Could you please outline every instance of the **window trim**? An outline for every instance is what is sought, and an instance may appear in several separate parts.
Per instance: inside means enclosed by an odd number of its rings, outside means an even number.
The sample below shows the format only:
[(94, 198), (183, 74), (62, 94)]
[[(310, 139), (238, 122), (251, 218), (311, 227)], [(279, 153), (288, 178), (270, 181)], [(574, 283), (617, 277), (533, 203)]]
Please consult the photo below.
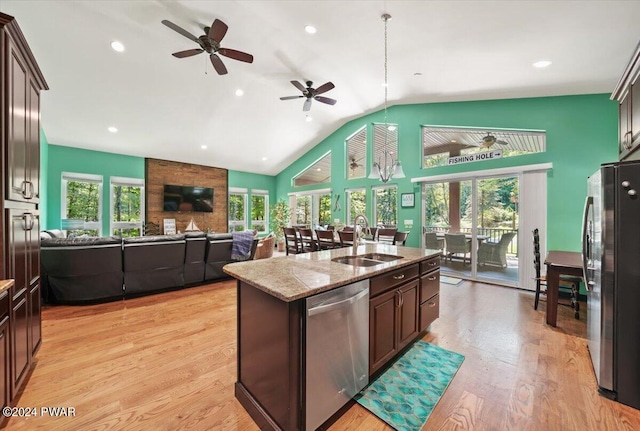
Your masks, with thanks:
[[(109, 220), (109, 230), (110, 234), (115, 236), (115, 229), (131, 229), (138, 228), (142, 236), (144, 233), (143, 228), (146, 217), (145, 216), (145, 179), (112, 176), (110, 179), (110, 184), (109, 205), (110, 209)], [(117, 222), (113, 220), (114, 216), (114, 186), (135, 187), (140, 187), (140, 222)]]
[(244, 226), (244, 231), (248, 230), (247, 229), (248, 215), (248, 189), (244, 188), (228, 187), (228, 205), (230, 205), (231, 199), (230, 200), (231, 195), (242, 195), (244, 200), (244, 209), (243, 220), (230, 220), (231, 214), (229, 207), (227, 209), (229, 217), (228, 218), (228, 232), (235, 232), (236, 230), (231, 228), (237, 226)]
[(264, 233), (268, 233), (269, 225), (270, 227), (269, 220), (269, 194), (268, 190), (264, 190), (252, 189), (250, 195), (251, 193), (251, 212), (253, 212), (253, 195), (259, 196), (263, 196), (265, 200), (264, 201), (264, 212), (265, 216), (264, 220), (250, 220), (250, 226), (253, 230), (253, 224), (260, 225), (264, 225)]
[(396, 225), (397, 227), (399, 224), (398, 216), (399, 218), (398, 203), (398, 192), (399, 188), (397, 184), (387, 184), (380, 186), (373, 186), (372, 189), (372, 224), (374, 227), (379, 225), (377, 217), (377, 191), (379, 190), (396, 189), (396, 201), (395, 210)]
[(67, 213), (67, 185), (69, 181), (85, 182), (98, 184), (98, 220), (94, 222), (84, 222), (81, 229), (86, 230), (97, 230), (100, 238), (103, 234), (102, 218), (103, 206), (103, 175), (69, 172), (62, 172), (61, 175), (61, 230), (62, 226), (63, 220), (68, 220)]

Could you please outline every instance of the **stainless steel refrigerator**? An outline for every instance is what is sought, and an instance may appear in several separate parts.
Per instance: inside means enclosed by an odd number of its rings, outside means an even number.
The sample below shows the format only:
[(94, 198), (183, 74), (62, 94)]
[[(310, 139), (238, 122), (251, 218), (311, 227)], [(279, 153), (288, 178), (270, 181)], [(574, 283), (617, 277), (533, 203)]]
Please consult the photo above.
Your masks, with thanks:
[(585, 207), (583, 227), (582, 251), (585, 280), (587, 288), (587, 331), (588, 345), (600, 393), (627, 405), (640, 409), (640, 195), (640, 161), (605, 164), (588, 179), (588, 194)]

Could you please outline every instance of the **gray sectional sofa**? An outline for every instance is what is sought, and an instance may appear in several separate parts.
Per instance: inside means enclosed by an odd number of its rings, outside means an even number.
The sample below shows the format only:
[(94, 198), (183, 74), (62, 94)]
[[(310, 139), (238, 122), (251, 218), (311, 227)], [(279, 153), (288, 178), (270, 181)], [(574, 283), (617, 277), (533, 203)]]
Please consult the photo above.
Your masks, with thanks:
[[(229, 277), (221, 271), (223, 266), (236, 261), (231, 256), (233, 240), (232, 234), (217, 234), (189, 233), (177, 235), (148, 236), (131, 238), (50, 238), (41, 240), (41, 275), (43, 300), (47, 303), (91, 303), (108, 301), (208, 283)], [(254, 239), (248, 260), (253, 258), (259, 240)]]

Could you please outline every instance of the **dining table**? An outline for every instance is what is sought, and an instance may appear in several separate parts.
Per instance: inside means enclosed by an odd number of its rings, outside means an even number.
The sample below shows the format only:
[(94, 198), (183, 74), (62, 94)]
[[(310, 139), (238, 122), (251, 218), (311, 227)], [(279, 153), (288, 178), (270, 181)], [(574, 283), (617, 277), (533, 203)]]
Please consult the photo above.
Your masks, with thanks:
[(569, 275), (583, 278), (582, 254), (578, 252), (552, 250), (547, 253), (544, 263), (547, 269), (546, 277), (547, 285), (546, 323), (551, 326), (556, 326), (557, 322), (558, 298), (560, 275)]

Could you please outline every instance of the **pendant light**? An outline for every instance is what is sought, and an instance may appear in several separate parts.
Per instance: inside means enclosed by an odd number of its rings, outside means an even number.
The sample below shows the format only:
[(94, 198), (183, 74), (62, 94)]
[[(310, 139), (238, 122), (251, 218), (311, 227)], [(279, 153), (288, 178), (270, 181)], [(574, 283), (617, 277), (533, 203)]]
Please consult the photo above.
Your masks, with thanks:
[(387, 35), (387, 24), (391, 17), (390, 15), (385, 13), (381, 17), (384, 23), (385, 28), (384, 39), (384, 138), (383, 153), (376, 163), (374, 160), (368, 179), (378, 179), (386, 184), (391, 178), (404, 178), (405, 176), (400, 162), (396, 157), (395, 161), (392, 154), (387, 149), (389, 126), (387, 118), (388, 75), (388, 57), (387, 52), (388, 48)]

